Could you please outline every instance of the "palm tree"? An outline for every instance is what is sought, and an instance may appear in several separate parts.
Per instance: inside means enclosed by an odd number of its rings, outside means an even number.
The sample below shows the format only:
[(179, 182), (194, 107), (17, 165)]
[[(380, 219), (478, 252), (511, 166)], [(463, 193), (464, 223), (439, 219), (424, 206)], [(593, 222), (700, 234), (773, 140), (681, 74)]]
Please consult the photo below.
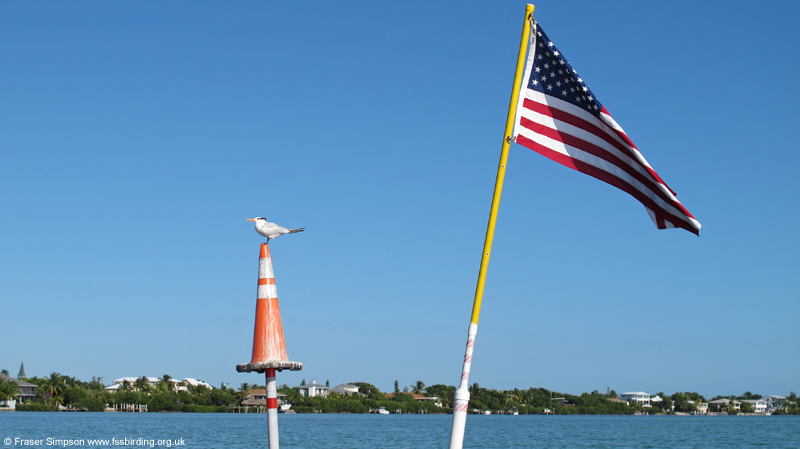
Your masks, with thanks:
[(70, 376), (63, 376), (64, 381), (66, 386), (70, 388), (76, 388), (74, 387), (80, 386), (80, 382), (77, 378)]
[(56, 404), (60, 404), (60, 396), (64, 389), (66, 385), (65, 385), (63, 376), (57, 372), (51, 372), (49, 377), (43, 379), (43, 383), (42, 387), (45, 392), (51, 400), (55, 400)]
[(136, 379), (133, 384), (134, 388), (139, 391), (149, 393), (151, 389), (150, 383), (146, 376), (141, 377)]
[(188, 391), (195, 397), (206, 397), (210, 395), (211, 390), (207, 387), (203, 385), (197, 385), (195, 386), (186, 384), (186, 386)]
[(246, 399), (248, 392), (252, 387), (250, 384), (245, 382), (240, 385), (240, 390), (234, 394), (238, 395), (237, 396), (240, 402)]
[(14, 381), (4, 379), (0, 379), (0, 400), (6, 401), (13, 400), (16, 395), (20, 393), (19, 387)]
[(475, 384), (474, 382), (470, 388), (469, 386), (469, 390), (471, 394), (476, 395), (480, 388), (480, 386), (476, 381)]
[(172, 378), (169, 374), (164, 374), (160, 379), (159, 377), (158, 387), (157, 387), (160, 391), (164, 391), (169, 392), (173, 391), (175, 386), (173, 382), (171, 382)]
[(424, 394), (426, 385), (420, 380), (418, 380), (415, 384), (411, 386), (411, 392), (420, 395)]

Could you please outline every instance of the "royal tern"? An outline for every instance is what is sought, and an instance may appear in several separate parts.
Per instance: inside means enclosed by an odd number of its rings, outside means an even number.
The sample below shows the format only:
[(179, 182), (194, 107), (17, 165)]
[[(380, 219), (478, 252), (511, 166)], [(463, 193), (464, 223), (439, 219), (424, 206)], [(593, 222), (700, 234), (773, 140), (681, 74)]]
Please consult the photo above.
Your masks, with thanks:
[(272, 239), (276, 238), (282, 235), (301, 232), (306, 228), (288, 229), (271, 222), (266, 221), (266, 219), (262, 217), (254, 217), (246, 220), (255, 222), (255, 230), (261, 235), (267, 238), (267, 244), (271, 238)]

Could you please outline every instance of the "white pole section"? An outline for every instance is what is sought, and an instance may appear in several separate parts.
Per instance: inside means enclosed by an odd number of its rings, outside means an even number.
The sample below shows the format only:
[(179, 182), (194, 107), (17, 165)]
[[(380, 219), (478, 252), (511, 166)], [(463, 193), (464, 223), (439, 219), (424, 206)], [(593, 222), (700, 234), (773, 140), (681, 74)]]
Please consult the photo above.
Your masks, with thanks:
[(461, 380), (458, 388), (455, 393), (455, 399), (453, 415), (453, 422), (451, 432), (450, 445), (450, 449), (462, 449), (470, 394), (468, 389), (469, 385), (469, 377), (471, 366), (474, 344), (477, 331), (477, 324), (470, 323), (468, 334), (468, 338), (462, 370)]
[(268, 427), (269, 449), (279, 449), (278, 417), (277, 402), (277, 394), (276, 371), (273, 367), (266, 369), (266, 387), (267, 401)]

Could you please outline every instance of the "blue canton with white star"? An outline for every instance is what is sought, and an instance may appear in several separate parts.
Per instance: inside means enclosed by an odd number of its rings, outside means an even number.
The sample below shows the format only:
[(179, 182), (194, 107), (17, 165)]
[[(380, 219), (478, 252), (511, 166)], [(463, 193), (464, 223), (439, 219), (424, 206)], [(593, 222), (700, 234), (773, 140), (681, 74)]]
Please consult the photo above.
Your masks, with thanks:
[(539, 91), (573, 104), (599, 117), (602, 106), (588, 87), (578, 75), (576, 71), (550, 40), (540, 26), (536, 22), (536, 44), (532, 70), (527, 85), (529, 89)]

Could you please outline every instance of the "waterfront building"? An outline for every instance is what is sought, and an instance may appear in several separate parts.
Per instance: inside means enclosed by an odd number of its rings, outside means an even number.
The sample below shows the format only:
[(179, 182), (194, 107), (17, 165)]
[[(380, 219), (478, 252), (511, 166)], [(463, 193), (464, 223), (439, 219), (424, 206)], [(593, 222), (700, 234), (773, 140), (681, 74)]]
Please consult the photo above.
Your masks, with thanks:
[[(105, 390), (110, 391), (116, 391), (127, 381), (132, 387), (139, 377), (122, 377), (124, 378), (115, 379), (112, 385), (105, 387)], [(159, 379), (155, 377), (146, 377), (149, 384), (154, 390), (159, 380)]]
[[(425, 402), (434, 401), (434, 398), (428, 397), (421, 395), (410, 393), (404, 393), (406, 394), (410, 394), (416, 401), (421, 402)], [(387, 394), (386, 395), (387, 399), (391, 399), (396, 395), (393, 393), (389, 393)]]
[(1, 373), (0, 374), (0, 378), (4, 380), (9, 381), (16, 383), (18, 387), (20, 392), (16, 395), (16, 397), (20, 403), (32, 402), (35, 398), (37, 393), (37, 385), (14, 378)]
[(306, 397), (314, 397), (318, 396), (323, 397), (327, 397), (329, 394), (330, 387), (325, 386), (318, 383), (312, 379), (311, 383), (295, 387), (300, 393), (302, 395)]
[(630, 404), (638, 404), (644, 407), (651, 407), (651, 399), (650, 395), (644, 392), (628, 392), (620, 395), (620, 398)]
[[(189, 392), (187, 386), (198, 386), (202, 385), (210, 389), (213, 387), (206, 382), (200, 381), (194, 378), (186, 378), (182, 380), (172, 379), (168, 380), (173, 384), (175, 392), (185, 391)], [(122, 377), (124, 378), (115, 379), (113, 384), (104, 389), (108, 391), (118, 391), (126, 380), (132, 387), (140, 377)], [(152, 389), (155, 390), (160, 380), (158, 377), (150, 377), (144, 376)]]
[(741, 401), (750, 404), (754, 410), (754, 414), (761, 415), (766, 415), (768, 408), (766, 401), (762, 399), (750, 400), (745, 399)]
[[(266, 389), (253, 389), (248, 391), (248, 393), (245, 399), (241, 403), (242, 406), (267, 406), (267, 396)], [(284, 403), (285, 394), (278, 393), (277, 397), (278, 399), (278, 404), (280, 405)]]
[(213, 389), (211, 385), (203, 381), (198, 380), (193, 378), (184, 378), (182, 382), (187, 386), (203, 386), (209, 389)]
[(767, 406), (767, 410), (771, 413), (777, 409), (786, 408), (787, 399), (786, 397), (773, 395), (769, 395), (762, 398), (765, 402)]
[[(731, 398), (723, 398), (715, 400), (709, 402), (709, 405), (716, 405), (717, 411), (721, 412), (726, 411), (727, 407), (731, 402)], [(740, 411), (742, 402), (738, 400), (733, 400), (733, 406), (736, 411)]]
[[(702, 402), (698, 404), (695, 403), (695, 401), (689, 400), (688, 403), (691, 404), (696, 405), (696, 411), (691, 413), (694, 414), (701, 415), (705, 415), (708, 413), (709, 405), (708, 403)], [(673, 404), (673, 408), (674, 410), (674, 406)]]
[(335, 392), (341, 394), (353, 394), (359, 392), (359, 387), (355, 385), (349, 384), (341, 384), (331, 388), (330, 392)]
[(571, 407), (575, 405), (571, 403), (564, 397), (560, 397), (558, 398), (553, 398), (553, 400), (557, 402), (560, 405), (564, 407)]

